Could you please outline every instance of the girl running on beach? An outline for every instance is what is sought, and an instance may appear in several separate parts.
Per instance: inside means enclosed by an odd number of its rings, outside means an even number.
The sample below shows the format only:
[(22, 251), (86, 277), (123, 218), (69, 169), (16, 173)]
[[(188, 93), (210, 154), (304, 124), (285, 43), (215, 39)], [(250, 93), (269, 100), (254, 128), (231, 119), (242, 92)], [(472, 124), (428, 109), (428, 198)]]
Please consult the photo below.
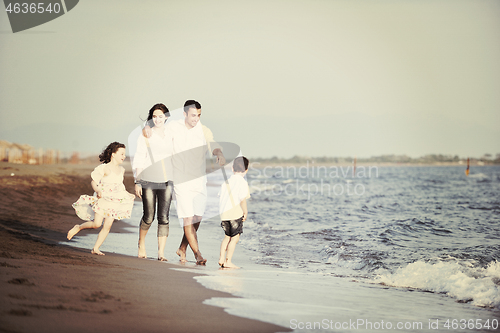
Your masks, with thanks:
[(109, 232), (112, 224), (115, 219), (119, 220), (129, 218), (133, 207), (134, 195), (126, 191), (123, 182), (125, 169), (120, 164), (125, 160), (125, 145), (118, 142), (113, 142), (99, 155), (99, 159), (104, 164), (97, 166), (91, 174), (91, 185), (95, 192), (93, 196), (83, 195), (72, 205), (78, 217), (87, 222), (74, 226), (67, 234), (68, 241), (81, 230), (91, 228), (99, 228), (102, 224), (104, 219), (104, 224), (99, 234), (91, 253), (98, 255), (105, 255), (99, 249)]

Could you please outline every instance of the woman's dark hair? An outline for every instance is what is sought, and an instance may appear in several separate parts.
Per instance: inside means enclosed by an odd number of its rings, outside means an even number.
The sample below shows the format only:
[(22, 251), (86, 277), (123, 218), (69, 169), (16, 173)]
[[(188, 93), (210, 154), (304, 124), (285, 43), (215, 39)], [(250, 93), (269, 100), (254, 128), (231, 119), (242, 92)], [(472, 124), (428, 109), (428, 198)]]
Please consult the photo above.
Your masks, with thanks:
[(112, 154), (117, 152), (119, 148), (125, 148), (127, 147), (123, 144), (118, 142), (113, 142), (107, 146), (99, 156), (100, 161), (104, 163), (108, 163), (112, 160), (111, 159)]
[(244, 172), (248, 169), (249, 161), (246, 157), (242, 156), (239, 156), (238, 158), (237, 156), (233, 162), (233, 170), (236, 172)]
[(155, 104), (149, 111), (147, 120), (148, 124), (150, 127), (154, 127), (154, 123), (152, 123), (152, 119), (154, 111), (157, 110), (161, 110), (167, 118), (168, 116), (169, 118), (170, 114), (168, 109), (164, 104), (160, 103), (159, 104)]

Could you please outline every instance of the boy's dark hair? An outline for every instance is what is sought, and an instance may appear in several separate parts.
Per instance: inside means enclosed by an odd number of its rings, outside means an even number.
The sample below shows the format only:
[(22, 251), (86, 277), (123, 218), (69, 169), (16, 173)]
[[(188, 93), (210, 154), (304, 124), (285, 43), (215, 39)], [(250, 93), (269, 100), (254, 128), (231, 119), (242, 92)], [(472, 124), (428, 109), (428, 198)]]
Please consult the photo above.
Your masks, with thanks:
[(112, 154), (117, 152), (119, 148), (126, 148), (124, 144), (117, 142), (113, 142), (107, 146), (99, 156), (100, 161), (104, 163), (109, 163), (111, 160)]
[(184, 105), (184, 112), (188, 113), (189, 108), (194, 107), (198, 110), (202, 109), (201, 108), (201, 104), (198, 102), (194, 100), (187, 100)]
[(239, 156), (238, 158), (237, 156), (233, 162), (233, 170), (236, 172), (244, 172), (247, 170), (248, 170), (249, 161), (246, 157), (242, 156)]

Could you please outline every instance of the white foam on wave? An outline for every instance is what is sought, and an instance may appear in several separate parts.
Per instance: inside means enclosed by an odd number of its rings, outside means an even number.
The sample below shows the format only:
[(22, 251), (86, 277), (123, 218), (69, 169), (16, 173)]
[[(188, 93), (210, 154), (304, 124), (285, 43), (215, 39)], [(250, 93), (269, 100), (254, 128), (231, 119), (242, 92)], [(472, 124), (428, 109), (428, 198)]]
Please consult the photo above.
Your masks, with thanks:
[(456, 298), (463, 301), (469, 301), (474, 305), (484, 307), (493, 307), (500, 308), (500, 262), (496, 261), (490, 263), (486, 268), (478, 267), (473, 267), (468, 262), (454, 260), (456, 261), (439, 261), (435, 263), (431, 263), (422, 261), (417, 261), (397, 270), (393, 273), (385, 272), (378, 275), (374, 280), (374, 282), (396, 287), (406, 287), (441, 293), (445, 293), (449, 296)]
[(258, 227), (258, 224), (256, 223), (251, 219), (247, 219), (245, 222), (245, 228), (254, 229)]
[(487, 178), (489, 177), (485, 174), (483, 173), (480, 173), (476, 174), (470, 174), (469, 177), (472, 178)]
[(251, 184), (250, 183), (249, 189), (250, 187), (250, 192), (251, 194), (255, 194), (255, 193), (259, 194), (262, 192), (270, 192), (274, 190), (276, 186), (276, 184), (260, 183), (256, 182)]

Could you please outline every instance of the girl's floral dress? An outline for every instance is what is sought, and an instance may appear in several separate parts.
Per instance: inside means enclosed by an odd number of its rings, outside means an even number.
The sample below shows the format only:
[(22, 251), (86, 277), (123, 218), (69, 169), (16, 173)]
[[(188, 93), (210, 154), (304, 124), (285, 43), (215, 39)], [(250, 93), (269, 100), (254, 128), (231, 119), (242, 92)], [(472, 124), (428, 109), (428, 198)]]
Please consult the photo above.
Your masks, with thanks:
[(88, 221), (94, 220), (95, 213), (97, 213), (105, 218), (110, 217), (118, 220), (130, 218), (135, 197), (132, 193), (127, 192), (123, 183), (125, 169), (121, 167), (120, 175), (108, 170), (109, 174), (105, 174), (105, 168), (106, 164), (101, 164), (95, 168), (90, 177), (98, 184), (102, 192), (102, 197), (98, 199), (95, 192), (93, 196), (83, 195), (72, 205), (76, 212), (77, 216), (83, 220)]

